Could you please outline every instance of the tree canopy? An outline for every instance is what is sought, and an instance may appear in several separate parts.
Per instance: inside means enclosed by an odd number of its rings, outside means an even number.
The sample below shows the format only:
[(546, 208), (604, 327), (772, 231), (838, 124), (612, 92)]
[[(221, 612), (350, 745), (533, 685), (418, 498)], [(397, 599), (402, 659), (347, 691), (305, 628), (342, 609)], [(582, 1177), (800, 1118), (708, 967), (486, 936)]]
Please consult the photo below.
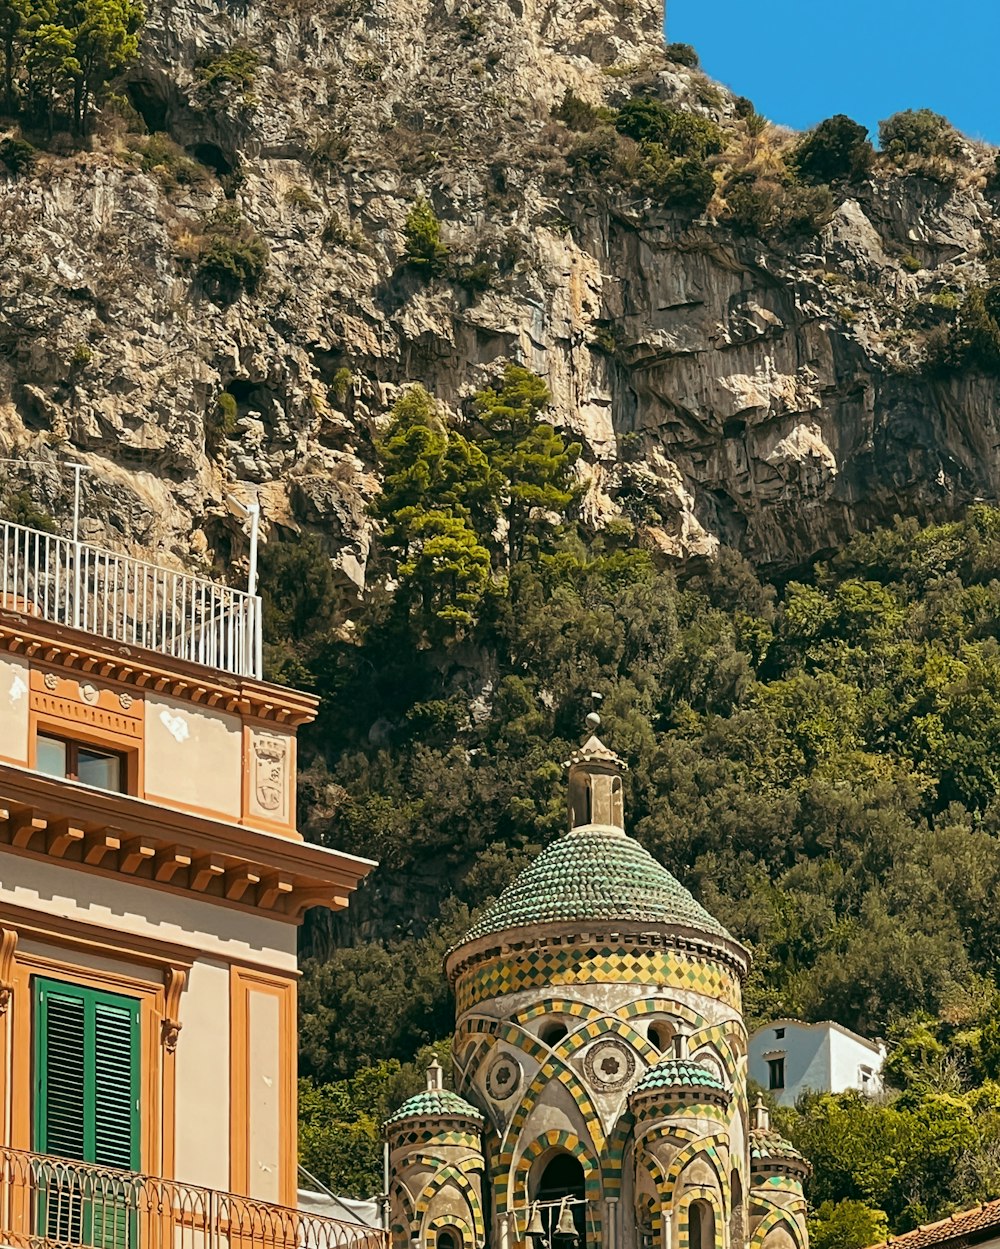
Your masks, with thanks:
[[(890, 1044), (886, 1098), (820, 1097), (780, 1116), (780, 1126), (815, 1164), (810, 1193), (817, 1244), (871, 1243), (886, 1223), (894, 1233), (979, 1199), (999, 1183), (1000, 925), (992, 900), (1000, 891), (1000, 510), (976, 505), (962, 521), (921, 527), (913, 522), (853, 539), (839, 554), (781, 587), (768, 584), (732, 551), (682, 580), (646, 551), (627, 517), (591, 533), (577, 519), (572, 464), (579, 451), (545, 420), (545, 386), (522, 371), (508, 371), (471, 401), (463, 417), (448, 418), (423, 391), (404, 395), (379, 443), (386, 488), (376, 506), (383, 578), (345, 628), (297, 611), (303, 570), (271, 588), (273, 620), (303, 620), (295, 651), (324, 702), (318, 725), (302, 737), (301, 821), (308, 837), (380, 859), (382, 865), (343, 916), (309, 916), (302, 998), (302, 1074), (321, 1089), (386, 1060), (406, 1065), (422, 1047), (448, 1037), (453, 1017), (440, 959), (477, 910), (564, 827), (564, 781), (559, 764), (579, 736), (590, 691), (600, 691), (607, 738), (630, 763), (626, 806), (629, 829), (754, 953), (745, 1001), (749, 1026), (776, 1016), (831, 1019)], [(426, 556), (440, 516), (478, 550), (487, 588)], [(460, 629), (433, 623), (445, 603), (469, 612)], [(553, 438), (540, 470), (524, 459)]]

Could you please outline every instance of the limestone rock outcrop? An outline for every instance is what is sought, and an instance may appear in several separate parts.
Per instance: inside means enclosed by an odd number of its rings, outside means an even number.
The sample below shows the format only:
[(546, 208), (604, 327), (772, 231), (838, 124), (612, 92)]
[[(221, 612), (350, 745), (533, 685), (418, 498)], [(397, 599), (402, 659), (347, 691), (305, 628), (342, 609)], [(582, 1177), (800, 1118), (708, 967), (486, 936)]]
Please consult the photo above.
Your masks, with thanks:
[[(711, 212), (698, 220), (592, 184), (566, 166), (566, 133), (550, 117), (567, 90), (593, 104), (621, 104), (637, 87), (721, 121), (735, 117), (734, 97), (665, 57), (656, 0), (505, 0), (490, 6), (471, 0), (236, 0), (223, 8), (203, 0), (151, 0), (141, 62), (130, 73), (123, 121), (106, 112), (91, 151), (43, 157), (34, 176), (0, 184), (0, 454), (41, 462), (23, 469), (43, 505), (63, 515), (71, 483), (58, 461), (80, 456), (87, 465), (88, 536), (194, 566), (225, 566), (245, 555), (245, 540), (222, 504), (225, 492), (260, 497), (268, 529), (319, 531), (351, 590), (363, 590), (372, 527), (365, 506), (379, 487), (372, 438), (402, 385), (420, 380), (453, 412), (509, 358), (544, 373), (553, 394), (552, 418), (583, 440), (584, 518), (596, 527), (623, 513), (665, 557), (686, 561), (732, 545), (764, 567), (790, 568), (897, 514), (943, 517), (1000, 492), (1000, 386), (976, 372), (935, 378), (908, 365), (907, 327), (985, 280), (997, 221), (986, 183), (992, 155), (969, 147), (969, 176), (947, 182), (877, 170), (816, 236), (770, 246), (736, 233)], [(196, 273), (197, 240), (219, 209), (235, 210), (268, 245), (268, 274), (257, 290), (223, 301), (204, 288)], [(490, 271), (489, 284), (415, 275), (404, 263), (403, 221), (418, 195), (432, 201), (453, 258)], [(125, 131), (143, 128), (165, 134), (201, 168), (197, 178), (150, 160)], [(245, 47), (260, 58), (249, 84), (211, 78), (204, 68)]]

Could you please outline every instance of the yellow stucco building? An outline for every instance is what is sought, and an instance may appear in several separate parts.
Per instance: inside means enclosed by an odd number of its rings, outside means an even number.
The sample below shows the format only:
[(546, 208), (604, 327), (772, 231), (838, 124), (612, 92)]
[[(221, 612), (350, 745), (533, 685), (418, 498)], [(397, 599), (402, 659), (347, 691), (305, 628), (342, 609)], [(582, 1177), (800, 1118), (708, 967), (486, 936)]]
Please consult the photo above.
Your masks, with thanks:
[(255, 596), (5, 522), (0, 527), (0, 1239), (7, 1245), (79, 1244), (122, 1249), (161, 1243), (203, 1249), (224, 1243), (309, 1246), (379, 1241), (380, 1234), (296, 1211), (296, 933), (304, 910), (313, 905), (341, 908), (373, 863), (305, 843), (295, 828), (296, 729), (314, 716), (314, 700), (260, 680), (260, 600)]

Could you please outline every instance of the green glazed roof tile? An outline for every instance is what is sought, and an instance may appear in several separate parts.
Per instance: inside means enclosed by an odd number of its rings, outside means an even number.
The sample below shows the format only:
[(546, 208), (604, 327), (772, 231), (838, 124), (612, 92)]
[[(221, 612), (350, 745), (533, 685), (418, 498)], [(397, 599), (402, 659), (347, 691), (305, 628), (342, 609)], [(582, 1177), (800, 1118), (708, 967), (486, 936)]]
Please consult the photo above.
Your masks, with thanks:
[(664, 1059), (649, 1068), (632, 1091), (633, 1095), (652, 1091), (682, 1088), (703, 1088), (717, 1092), (726, 1092), (725, 1087), (715, 1074), (706, 1067), (692, 1060), (680, 1059)]
[(453, 1091), (445, 1089), (425, 1089), (407, 1099), (384, 1123), (386, 1127), (408, 1118), (423, 1118), (441, 1116), (461, 1116), (479, 1123), (483, 1121), (482, 1116), (478, 1110)]
[(672, 924), (729, 939), (730, 935), (656, 859), (635, 840), (614, 827), (589, 825), (571, 831), (550, 844), (512, 883), (469, 930), (465, 942), (513, 928), (540, 923), (581, 922), (608, 920)]
[(753, 1129), (750, 1134), (750, 1142), (751, 1162), (773, 1159), (785, 1159), (804, 1162), (803, 1155), (778, 1133), (772, 1130)]

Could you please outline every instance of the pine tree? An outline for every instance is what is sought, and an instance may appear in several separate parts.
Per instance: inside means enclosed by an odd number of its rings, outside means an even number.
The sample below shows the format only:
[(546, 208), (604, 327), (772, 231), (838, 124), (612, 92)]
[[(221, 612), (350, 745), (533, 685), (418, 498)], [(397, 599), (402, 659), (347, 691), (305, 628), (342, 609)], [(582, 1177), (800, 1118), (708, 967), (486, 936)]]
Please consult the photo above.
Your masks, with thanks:
[(511, 568), (522, 555), (526, 538), (533, 524), (542, 527), (552, 524), (547, 513), (562, 514), (576, 496), (570, 472), (582, 449), (580, 443), (569, 443), (549, 424), (538, 418), (550, 404), (550, 395), (544, 380), (522, 366), (507, 364), (500, 381), (475, 395), (474, 410), (487, 435), (482, 445), (488, 461), (506, 480), (505, 507), (507, 522), (507, 560)]

